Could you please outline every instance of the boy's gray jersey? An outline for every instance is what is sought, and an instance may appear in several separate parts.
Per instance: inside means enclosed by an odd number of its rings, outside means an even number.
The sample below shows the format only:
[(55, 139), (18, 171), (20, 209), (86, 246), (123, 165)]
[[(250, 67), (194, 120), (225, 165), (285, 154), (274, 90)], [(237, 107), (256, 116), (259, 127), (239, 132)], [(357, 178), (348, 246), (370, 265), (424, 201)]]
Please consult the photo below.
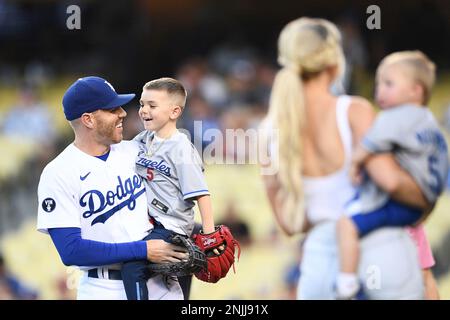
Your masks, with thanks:
[[(447, 144), (438, 124), (433, 115), (427, 108), (411, 105), (403, 105), (380, 112), (376, 119), (374, 124), (363, 140), (364, 147), (373, 153), (392, 152), (400, 165), (415, 179), (429, 203), (434, 204), (445, 187), (448, 173), (448, 161)], [(369, 178), (361, 185), (360, 199), (361, 211), (366, 212), (379, 208), (387, 201), (388, 195), (375, 186)]]
[[(136, 172), (144, 179), (146, 190), (149, 212), (158, 222), (162, 223), (165, 228), (181, 234), (191, 236), (194, 224), (194, 205), (193, 198), (202, 195), (208, 195), (209, 191), (203, 173), (204, 169), (199, 154), (186, 135), (177, 130), (171, 137), (165, 140), (154, 138), (154, 133), (146, 131), (140, 133), (133, 139), (139, 142), (140, 150), (136, 160)], [(155, 154), (147, 153), (149, 145)]]

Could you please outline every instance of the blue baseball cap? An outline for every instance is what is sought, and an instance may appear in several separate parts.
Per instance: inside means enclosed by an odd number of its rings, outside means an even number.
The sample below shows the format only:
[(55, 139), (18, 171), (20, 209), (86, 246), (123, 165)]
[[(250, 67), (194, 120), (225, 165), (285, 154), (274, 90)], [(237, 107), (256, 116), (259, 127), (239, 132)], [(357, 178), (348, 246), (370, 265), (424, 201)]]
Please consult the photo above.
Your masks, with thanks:
[(71, 121), (81, 117), (82, 114), (88, 112), (92, 112), (100, 109), (105, 110), (116, 108), (130, 102), (135, 96), (135, 94), (117, 94), (114, 88), (109, 82), (102, 78), (94, 76), (90, 76), (88, 77), (80, 78), (70, 86), (64, 95), (62, 102), (65, 116), (67, 120)]

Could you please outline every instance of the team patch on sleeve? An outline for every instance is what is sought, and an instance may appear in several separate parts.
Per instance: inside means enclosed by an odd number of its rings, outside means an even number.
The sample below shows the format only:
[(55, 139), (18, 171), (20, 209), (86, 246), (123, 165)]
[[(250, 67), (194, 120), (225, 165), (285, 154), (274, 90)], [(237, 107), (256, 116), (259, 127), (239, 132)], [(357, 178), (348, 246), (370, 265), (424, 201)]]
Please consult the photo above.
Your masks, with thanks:
[(52, 198), (47, 198), (43, 200), (42, 205), (42, 209), (46, 212), (50, 213), (50, 212), (54, 211), (54, 210), (56, 206), (56, 201)]

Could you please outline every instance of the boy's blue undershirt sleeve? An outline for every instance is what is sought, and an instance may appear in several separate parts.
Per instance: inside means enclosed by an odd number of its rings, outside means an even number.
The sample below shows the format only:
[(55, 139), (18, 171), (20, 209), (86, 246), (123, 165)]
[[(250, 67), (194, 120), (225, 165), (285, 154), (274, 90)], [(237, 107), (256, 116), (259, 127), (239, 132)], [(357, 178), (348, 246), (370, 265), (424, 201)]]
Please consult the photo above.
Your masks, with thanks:
[(55, 246), (60, 256), (62, 261), (65, 265), (88, 266), (100, 266), (134, 260), (147, 260), (147, 246), (145, 241), (138, 241), (123, 243), (108, 243), (82, 239), (80, 228), (50, 228), (48, 231)]

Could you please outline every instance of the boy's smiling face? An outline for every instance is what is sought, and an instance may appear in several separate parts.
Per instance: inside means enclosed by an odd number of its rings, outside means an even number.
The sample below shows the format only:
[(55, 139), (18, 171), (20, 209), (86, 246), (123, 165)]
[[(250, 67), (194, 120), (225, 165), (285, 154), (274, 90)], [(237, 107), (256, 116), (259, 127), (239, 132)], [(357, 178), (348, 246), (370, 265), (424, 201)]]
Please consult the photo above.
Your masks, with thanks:
[(140, 104), (139, 115), (143, 123), (146, 130), (158, 132), (165, 128), (168, 123), (174, 123), (180, 114), (182, 109), (179, 106), (175, 105), (173, 100), (165, 90), (150, 90), (144, 89), (141, 95)]
[(385, 109), (408, 103), (421, 105), (422, 103), (424, 94), (422, 86), (414, 80), (412, 72), (405, 66), (399, 63), (390, 65), (383, 66), (377, 71), (375, 99), (380, 108)]

